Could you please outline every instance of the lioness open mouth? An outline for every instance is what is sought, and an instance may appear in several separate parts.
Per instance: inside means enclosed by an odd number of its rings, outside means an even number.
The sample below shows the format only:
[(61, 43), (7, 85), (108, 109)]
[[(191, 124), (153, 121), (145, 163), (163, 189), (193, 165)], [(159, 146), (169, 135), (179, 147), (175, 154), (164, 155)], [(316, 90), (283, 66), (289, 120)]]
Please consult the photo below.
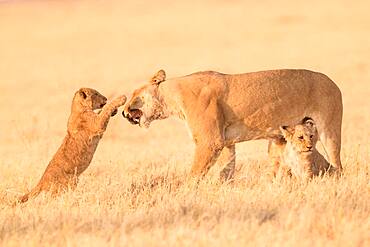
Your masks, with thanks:
[(132, 111), (130, 108), (128, 115), (127, 114), (127, 119), (128, 119), (130, 123), (134, 124), (138, 124), (140, 123), (140, 119), (143, 114), (141, 110), (137, 109), (133, 109)]

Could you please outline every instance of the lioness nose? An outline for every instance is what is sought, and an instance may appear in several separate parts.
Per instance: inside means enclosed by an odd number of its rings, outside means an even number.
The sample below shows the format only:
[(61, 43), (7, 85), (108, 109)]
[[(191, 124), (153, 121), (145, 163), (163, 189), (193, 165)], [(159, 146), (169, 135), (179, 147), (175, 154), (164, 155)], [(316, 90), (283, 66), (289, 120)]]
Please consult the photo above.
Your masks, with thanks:
[(128, 118), (128, 114), (130, 113), (124, 111), (123, 109), (122, 113), (123, 117)]

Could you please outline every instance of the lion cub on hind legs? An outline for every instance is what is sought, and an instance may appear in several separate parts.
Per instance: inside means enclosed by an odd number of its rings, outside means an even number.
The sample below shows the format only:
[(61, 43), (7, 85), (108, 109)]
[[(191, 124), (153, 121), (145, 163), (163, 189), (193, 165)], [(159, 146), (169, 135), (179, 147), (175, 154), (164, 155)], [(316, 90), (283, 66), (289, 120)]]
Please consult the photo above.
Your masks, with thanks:
[(287, 174), (287, 173), (295, 176), (296, 178), (304, 180), (326, 173), (332, 174), (336, 169), (328, 163), (324, 157), (317, 151), (316, 146), (318, 139), (318, 133), (314, 122), (310, 117), (305, 117), (301, 122), (301, 123), (294, 126), (282, 126), (280, 127), (283, 137), (270, 141), (268, 151), (270, 161), (274, 167), (274, 175), (279, 174), (279, 176)]
[[(117, 108), (123, 105), (126, 101), (126, 97), (122, 95), (107, 103), (107, 98), (94, 89), (86, 88), (82, 88), (75, 93), (72, 103), (71, 112), (68, 121), (67, 134), (64, 139), (62, 144), (59, 148), (47, 167), (37, 186), (28, 193), (19, 198), (17, 202), (23, 203), (36, 196), (42, 191), (48, 191), (53, 195), (70, 188), (74, 189), (77, 185), (79, 175), (88, 168), (98, 144), (104, 133), (110, 118), (117, 113)], [(98, 114), (93, 111), (98, 109), (102, 109)]]

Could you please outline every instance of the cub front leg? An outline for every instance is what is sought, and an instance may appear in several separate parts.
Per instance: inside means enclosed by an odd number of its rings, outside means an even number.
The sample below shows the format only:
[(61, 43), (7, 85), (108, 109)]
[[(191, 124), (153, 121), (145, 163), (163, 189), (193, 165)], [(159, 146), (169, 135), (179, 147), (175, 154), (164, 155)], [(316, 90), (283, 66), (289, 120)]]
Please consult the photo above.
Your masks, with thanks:
[(286, 141), (282, 138), (278, 138), (270, 140), (269, 139), (268, 150), (268, 156), (270, 164), (272, 167), (272, 177), (276, 177), (281, 165), (282, 160), (282, 156), (286, 145)]
[(122, 95), (121, 95), (105, 105), (102, 109), (102, 110), (98, 115), (98, 119), (97, 124), (99, 129), (104, 131), (106, 128), (110, 118), (115, 111), (117, 111), (117, 108), (125, 104), (126, 100), (126, 96)]

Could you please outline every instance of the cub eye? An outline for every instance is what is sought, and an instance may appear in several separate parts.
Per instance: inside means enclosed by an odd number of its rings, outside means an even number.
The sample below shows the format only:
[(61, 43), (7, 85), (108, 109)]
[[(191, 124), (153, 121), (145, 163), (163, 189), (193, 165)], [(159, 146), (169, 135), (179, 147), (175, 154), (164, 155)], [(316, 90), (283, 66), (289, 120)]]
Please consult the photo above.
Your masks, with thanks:
[(303, 140), (303, 136), (298, 136), (298, 139)]
[(310, 139), (314, 138), (313, 137), (313, 135), (310, 135)]

